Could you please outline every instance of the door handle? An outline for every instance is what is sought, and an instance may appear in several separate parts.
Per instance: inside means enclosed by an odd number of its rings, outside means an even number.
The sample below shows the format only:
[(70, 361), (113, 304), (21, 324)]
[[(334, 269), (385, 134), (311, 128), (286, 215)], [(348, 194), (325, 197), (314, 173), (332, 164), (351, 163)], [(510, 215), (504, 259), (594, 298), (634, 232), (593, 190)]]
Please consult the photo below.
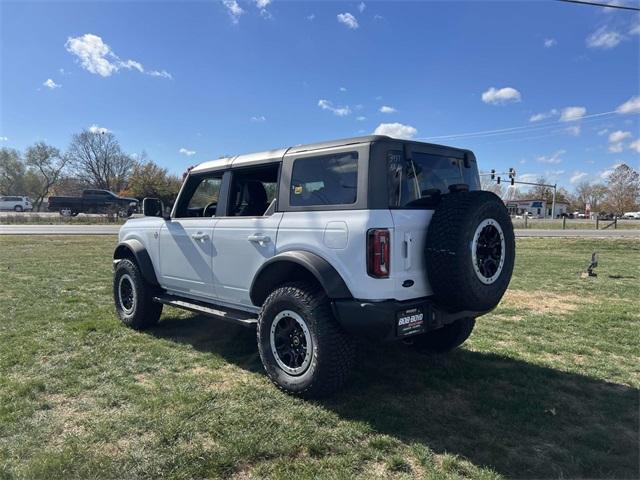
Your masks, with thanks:
[(192, 239), (196, 241), (199, 241), (204, 242), (208, 240), (209, 240), (209, 235), (205, 233), (201, 232), (197, 232), (197, 233), (191, 235)]
[(261, 244), (265, 244), (270, 242), (271, 241), (270, 237), (263, 234), (253, 234), (255, 235), (250, 235), (246, 238), (251, 242), (255, 242)]

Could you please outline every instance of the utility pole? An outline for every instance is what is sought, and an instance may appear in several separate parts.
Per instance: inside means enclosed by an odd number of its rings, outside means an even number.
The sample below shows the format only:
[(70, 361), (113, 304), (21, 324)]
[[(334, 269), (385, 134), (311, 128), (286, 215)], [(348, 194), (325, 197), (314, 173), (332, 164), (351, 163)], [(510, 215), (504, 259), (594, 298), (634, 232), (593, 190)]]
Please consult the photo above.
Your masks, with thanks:
[(556, 197), (557, 183), (553, 185), (553, 189), (552, 206), (551, 219), (554, 219), (555, 217), (555, 213)]

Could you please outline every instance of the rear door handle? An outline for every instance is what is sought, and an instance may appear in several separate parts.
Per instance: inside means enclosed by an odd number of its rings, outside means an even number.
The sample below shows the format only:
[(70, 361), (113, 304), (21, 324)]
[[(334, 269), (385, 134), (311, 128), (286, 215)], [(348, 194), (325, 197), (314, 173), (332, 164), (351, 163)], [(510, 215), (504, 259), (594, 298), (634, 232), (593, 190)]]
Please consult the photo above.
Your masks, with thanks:
[(201, 232), (197, 232), (197, 233), (191, 235), (192, 239), (196, 241), (199, 241), (204, 242), (208, 240), (209, 240), (209, 235), (205, 233)]
[(255, 242), (261, 244), (265, 244), (270, 242), (271, 241), (270, 237), (263, 234), (253, 234), (255, 235), (250, 235), (246, 238), (251, 242)]

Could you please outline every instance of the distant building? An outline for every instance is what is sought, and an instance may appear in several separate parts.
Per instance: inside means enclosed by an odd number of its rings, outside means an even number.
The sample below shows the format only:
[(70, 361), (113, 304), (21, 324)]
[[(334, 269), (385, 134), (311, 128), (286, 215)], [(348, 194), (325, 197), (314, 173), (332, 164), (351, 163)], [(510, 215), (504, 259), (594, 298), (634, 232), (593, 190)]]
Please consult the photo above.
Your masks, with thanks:
[(568, 214), (569, 204), (565, 202), (560, 202), (556, 201), (555, 206), (555, 212), (552, 212), (552, 204), (540, 199), (523, 199), (521, 200), (509, 200), (505, 202), (507, 208), (511, 216), (528, 214), (530, 213), (533, 218), (559, 218)]

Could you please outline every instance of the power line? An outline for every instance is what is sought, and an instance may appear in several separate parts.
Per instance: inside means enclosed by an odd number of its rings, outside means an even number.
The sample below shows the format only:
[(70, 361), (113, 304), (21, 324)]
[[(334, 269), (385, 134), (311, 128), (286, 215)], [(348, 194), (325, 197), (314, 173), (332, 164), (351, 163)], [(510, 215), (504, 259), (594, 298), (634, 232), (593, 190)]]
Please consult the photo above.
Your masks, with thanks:
[(419, 139), (428, 141), (439, 140), (446, 140), (462, 138), (477, 138), (493, 136), (507, 135), (517, 133), (526, 133), (554, 128), (567, 127), (577, 123), (595, 118), (617, 114), (619, 112), (614, 111), (598, 113), (583, 116), (572, 120), (559, 120), (551, 122), (547, 122), (538, 124), (531, 124), (505, 128), (453, 134), (425, 137)]
[(594, 6), (606, 8), (613, 8), (627, 10), (636, 11), (640, 11), (640, 8), (628, 6), (612, 4), (593, 2), (581, 0), (555, 0), (557, 1), (567, 3), (574, 3), (578, 4)]

